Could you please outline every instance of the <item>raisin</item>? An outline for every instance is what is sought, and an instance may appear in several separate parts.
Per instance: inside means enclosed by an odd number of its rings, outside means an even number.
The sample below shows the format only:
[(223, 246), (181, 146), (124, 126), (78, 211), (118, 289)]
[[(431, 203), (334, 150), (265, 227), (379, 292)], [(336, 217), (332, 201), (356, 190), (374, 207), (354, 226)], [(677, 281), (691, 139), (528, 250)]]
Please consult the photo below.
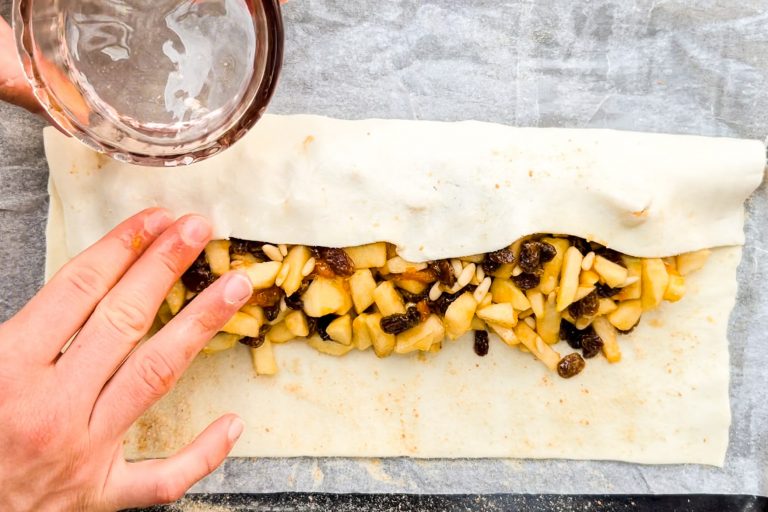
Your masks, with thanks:
[(419, 294), (415, 294), (403, 289), (398, 289), (398, 291), (406, 303), (414, 303), (414, 304), (418, 303), (428, 297), (429, 290), (428, 289), (423, 292)]
[(577, 353), (572, 353), (562, 358), (558, 365), (558, 373), (560, 377), (567, 379), (574, 377), (583, 371), (586, 365), (586, 364), (582, 356)]
[(626, 266), (620, 253), (611, 249), (607, 248), (603, 248), (596, 251), (596, 254), (614, 263), (626, 268)]
[(474, 332), (474, 351), (478, 356), (483, 357), (487, 355), (489, 351), (489, 339), (487, 331), (483, 330), (479, 330)]
[(301, 283), (300, 288), (290, 296), (286, 296), (285, 300), (287, 308), (294, 310), (303, 310), (303, 302), (302, 297), (311, 284), (311, 278), (305, 278)]
[(557, 253), (557, 249), (552, 245), (546, 242), (540, 241), (540, 262), (543, 264), (548, 263), (556, 257)]
[(501, 266), (501, 264), (494, 261), (487, 257), (481, 262), (481, 267), (486, 274), (490, 275), (497, 271)]
[(571, 315), (575, 319), (585, 317), (594, 316), (598, 312), (599, 306), (599, 297), (597, 291), (593, 291), (581, 300), (571, 304), (568, 309)]
[(537, 241), (528, 241), (522, 244), (518, 265), (527, 273), (535, 273), (540, 270), (542, 265), (552, 260), (556, 254), (556, 250), (552, 245), (545, 242)]
[(435, 313), (444, 316), (449, 306), (465, 292), (473, 292), (477, 287), (473, 285), (468, 285), (463, 289), (454, 294), (444, 293), (435, 301), (429, 301), (428, 304), (430, 309)]
[(319, 248), (320, 259), (327, 263), (331, 270), (337, 275), (343, 277), (351, 277), (354, 273), (355, 270), (354, 263), (349, 255), (343, 249), (335, 248)]
[(451, 265), (448, 260), (440, 260), (432, 263), (432, 268), (435, 272), (440, 283), (449, 288), (455, 286), (456, 278)]
[(519, 275), (512, 277), (512, 280), (517, 287), (524, 291), (532, 289), (537, 287), (540, 283), (540, 276), (532, 273), (523, 273)]
[(316, 319), (316, 328), (317, 332), (323, 340), (328, 341), (332, 340), (326, 329), (331, 322), (337, 318), (336, 315), (326, 315), (326, 316)]
[(290, 309), (299, 311), (303, 310), (303, 301), (300, 293), (295, 293), (290, 296), (286, 296), (285, 300), (286, 306)]
[(308, 332), (307, 337), (309, 337), (317, 333), (317, 319), (305, 315), (306, 317), (307, 322), (308, 326)]
[(582, 255), (586, 255), (590, 252), (592, 252), (592, 248), (590, 244), (585, 240), (581, 238), (577, 237), (569, 237), (569, 240), (572, 245), (577, 248)]
[(560, 339), (565, 341), (574, 349), (582, 349), (581, 340), (581, 332), (572, 324), (566, 320), (562, 320), (560, 327)]
[(263, 307), (272, 307), (279, 304), (281, 298), (283, 297), (284, 293), (281, 288), (275, 286), (270, 288), (255, 291), (248, 303), (252, 305)]
[(318, 276), (328, 278), (335, 278), (336, 274), (331, 267), (326, 261), (321, 259), (317, 259), (312, 274)]
[(608, 284), (598, 283), (596, 286), (596, 290), (599, 297), (604, 298), (611, 298), (617, 294), (622, 290), (619, 288), (613, 288), (607, 285)]
[(581, 337), (581, 346), (584, 358), (587, 359), (597, 356), (600, 352), (603, 346), (603, 341), (593, 328), (589, 327), (582, 332)]
[(263, 242), (257, 242), (244, 240), (235, 238), (231, 238), (230, 241), (230, 250), (229, 248), (230, 255), (245, 254), (251, 254), (255, 257), (262, 260), (267, 260), (268, 258), (264, 254), (262, 248), (264, 244)]
[(181, 279), (187, 289), (195, 293), (200, 293), (213, 283), (217, 278), (212, 272), (207, 261), (204, 253), (202, 253), (182, 276)]
[(280, 312), (280, 306), (279, 302), (272, 306), (262, 308), (264, 312), (266, 320), (271, 322), (277, 318)]
[(500, 250), (489, 253), (486, 255), (486, 259), (500, 265), (507, 264), (513, 264), (515, 260), (514, 254), (512, 250), (508, 248), (505, 248)]
[(389, 334), (399, 334), (417, 326), (420, 320), (420, 315), (415, 307), (409, 307), (406, 314), (395, 314), (381, 318), (380, 325), (383, 331)]
[(259, 348), (264, 344), (266, 335), (270, 329), (270, 326), (266, 325), (262, 325), (259, 332), (259, 336), (255, 338), (251, 337), (247, 337), (240, 339), (240, 343), (241, 343), (251, 348)]

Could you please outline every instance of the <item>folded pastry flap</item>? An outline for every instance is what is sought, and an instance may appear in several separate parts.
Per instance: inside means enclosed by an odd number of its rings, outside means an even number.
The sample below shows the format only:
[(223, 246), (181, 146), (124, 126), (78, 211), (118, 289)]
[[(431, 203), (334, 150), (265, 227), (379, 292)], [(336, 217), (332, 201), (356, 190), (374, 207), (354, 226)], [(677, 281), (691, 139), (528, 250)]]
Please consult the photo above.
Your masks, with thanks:
[(314, 116), (266, 116), (242, 141), (224, 153), (194, 166), (168, 169), (144, 168), (114, 162), (52, 129), (45, 130), (45, 143), (53, 180), (62, 200), (68, 253), (72, 256), (97, 240), (105, 231), (143, 208), (161, 205), (179, 215), (196, 211), (214, 220), (216, 237), (343, 247), (378, 241), (394, 242), (405, 259), (416, 261), (489, 252), (525, 235), (540, 232), (567, 233), (607, 244), (624, 253), (640, 256), (665, 256), (704, 248), (743, 244), (743, 202), (762, 180), (765, 163), (765, 145), (760, 141), (593, 130), (516, 128), (481, 122), (450, 123), (385, 120), (344, 121)]

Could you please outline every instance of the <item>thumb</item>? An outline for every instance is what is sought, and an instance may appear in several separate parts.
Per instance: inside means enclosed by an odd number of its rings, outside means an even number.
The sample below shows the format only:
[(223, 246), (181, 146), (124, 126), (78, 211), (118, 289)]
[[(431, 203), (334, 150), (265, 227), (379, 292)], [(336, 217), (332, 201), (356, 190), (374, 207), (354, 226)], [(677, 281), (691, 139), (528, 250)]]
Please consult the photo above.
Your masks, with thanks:
[(115, 472), (111, 482), (107, 482), (105, 499), (119, 508), (144, 507), (175, 501), (181, 498), (191, 486), (212, 472), (223, 462), (242, 432), (244, 425), (243, 420), (234, 415), (226, 415), (213, 423), (189, 445), (170, 458), (133, 463), (125, 463), (122, 471)]

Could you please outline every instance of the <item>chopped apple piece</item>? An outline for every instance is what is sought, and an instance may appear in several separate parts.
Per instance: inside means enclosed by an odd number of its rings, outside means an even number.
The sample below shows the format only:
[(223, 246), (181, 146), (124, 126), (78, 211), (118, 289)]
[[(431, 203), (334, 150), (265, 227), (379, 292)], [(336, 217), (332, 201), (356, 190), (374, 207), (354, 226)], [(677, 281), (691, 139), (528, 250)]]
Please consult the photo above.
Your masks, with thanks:
[(474, 263), (478, 266), (484, 259), (485, 255), (483, 254), (475, 254), (477, 255), (472, 255), (460, 257), (459, 260), (466, 263)]
[(582, 271), (580, 275), (579, 283), (581, 287), (593, 287), (599, 282), (600, 278), (599, 274), (593, 270), (586, 271)]
[(390, 281), (385, 281), (378, 285), (373, 294), (375, 303), (378, 308), (380, 313), (384, 316), (390, 316), (394, 314), (404, 314), (406, 311), (404, 303), (402, 298), (395, 288), (394, 284)]
[(235, 346), (241, 337), (239, 335), (230, 333), (220, 332), (215, 335), (206, 345), (201, 351), (205, 354), (210, 355), (231, 349)]
[(686, 292), (685, 277), (678, 275), (670, 275), (668, 285), (663, 297), (665, 301), (676, 302), (682, 299)]
[(367, 319), (368, 315), (362, 314), (355, 317), (352, 323), (352, 344), (359, 350), (364, 351), (371, 347), (372, 342), (367, 325)]
[(257, 338), (260, 333), (261, 324), (258, 319), (241, 312), (236, 312), (233, 316), (221, 329), (221, 331), (245, 337)]
[(641, 259), (627, 256), (623, 256), (623, 260), (628, 270), (628, 279), (637, 279), (637, 281), (630, 285), (623, 287), (616, 298), (621, 301), (641, 299), (642, 293), (642, 284), (641, 280), (642, 272), (642, 264)]
[(612, 299), (608, 298), (599, 298), (599, 307), (596, 316), (606, 315), (615, 311), (618, 307), (616, 303)]
[(579, 286), (579, 278), (581, 271), (582, 255), (576, 247), (572, 246), (566, 250), (562, 266), (560, 282), (557, 298), (557, 309), (562, 312), (573, 303)]
[(587, 316), (583, 317), (580, 317), (580, 318), (576, 320), (575, 324), (574, 324), (578, 330), (583, 330), (590, 326), (592, 323), (595, 317), (591, 316)]
[(533, 314), (537, 317), (541, 317), (544, 313), (544, 309), (545, 297), (542, 292), (535, 289), (526, 291), (526, 295), (530, 303), (530, 306), (533, 311)]
[(492, 273), (493, 277), (503, 279), (507, 279), (511, 278), (515, 268), (515, 264), (502, 264), (497, 270)]
[(642, 302), (643, 310), (647, 311), (656, 308), (662, 301), (669, 282), (669, 276), (662, 260), (658, 258), (642, 259), (642, 294), (641, 298)]
[(259, 325), (264, 325), (267, 321), (262, 307), (253, 305), (247, 304), (241, 308), (240, 311), (255, 318), (259, 321)]
[(510, 346), (514, 346), (519, 345), (520, 341), (515, 334), (513, 329), (511, 328), (504, 327), (500, 325), (489, 323), (488, 326), (492, 332), (493, 332), (505, 343)]
[(593, 269), (605, 282), (609, 286), (613, 288), (620, 287), (626, 282), (628, 275), (628, 269), (601, 256), (596, 256)]
[(389, 259), (384, 266), (384, 273), (393, 273), (397, 274), (413, 272), (417, 272), (427, 268), (427, 263), (415, 263), (409, 262), (398, 256)]
[(308, 345), (315, 349), (319, 352), (327, 355), (338, 356), (336, 357), (345, 355), (355, 348), (352, 344), (346, 345), (333, 341), (324, 341), (319, 335), (315, 334), (310, 337), (307, 340)]
[(305, 337), (309, 335), (309, 328), (306, 316), (302, 311), (292, 311), (287, 313), (284, 319), (284, 323), (291, 333), (296, 337)]
[(288, 297), (300, 289), (304, 277), (303, 272), (304, 267), (312, 256), (310, 251), (306, 246), (298, 245), (291, 248), (283, 262), (283, 268), (288, 268), (287, 274), (284, 278), (280, 286), (285, 292)]
[(542, 241), (554, 246), (557, 252), (554, 258), (549, 262), (544, 264), (539, 289), (543, 294), (547, 295), (557, 289), (560, 277), (565, 254), (569, 247), (569, 243), (567, 239), (557, 238), (544, 238)]
[(537, 331), (546, 344), (553, 345), (559, 341), (559, 337), (561, 320), (561, 314), (557, 311), (556, 302), (556, 293), (551, 291), (543, 305), (543, 315), (537, 315)]
[(711, 253), (711, 250), (706, 249), (698, 251), (679, 255), (676, 259), (678, 273), (682, 276), (685, 276), (702, 268), (706, 263)]
[(253, 348), (250, 350), (252, 358), (252, 361), (256, 375), (260, 375), (269, 376), (277, 374), (278, 369), (274, 355), (271, 341), (265, 340), (263, 344), (258, 348)]
[(226, 240), (216, 240), (208, 243), (204, 250), (206, 259), (210, 267), (212, 273), (217, 276), (220, 276), (226, 273), (230, 270), (230, 253), (229, 255), (230, 242)]
[(490, 289), (493, 302), (498, 303), (511, 303), (516, 310), (520, 311), (524, 311), (531, 308), (530, 302), (526, 296), (510, 279), (498, 278), (494, 279)]
[(409, 279), (394, 279), (394, 282), (398, 288), (405, 290), (410, 293), (416, 295), (422, 294), (426, 290), (429, 285), (426, 283), (415, 280)]
[(327, 326), (326, 331), (331, 338), (333, 340), (344, 345), (351, 345), (352, 341), (352, 322), (351, 317), (348, 313), (335, 319)]
[(387, 261), (387, 250), (386, 243), (383, 242), (347, 248), (345, 250), (352, 260), (356, 269), (363, 269), (383, 267)]
[(382, 314), (378, 313), (367, 315), (366, 319), (366, 323), (374, 351), (378, 357), (382, 358), (391, 355), (395, 347), (396, 341), (396, 335), (386, 333), (382, 330), (381, 325)]
[(589, 295), (595, 290), (595, 286), (587, 287), (579, 286), (577, 290), (576, 294), (574, 298), (574, 303), (579, 301), (583, 299)]
[(180, 311), (186, 300), (186, 289), (182, 281), (178, 280), (172, 287), (166, 297), (166, 301), (168, 305), (171, 314), (175, 316)]
[(351, 298), (344, 285), (342, 280), (334, 278), (326, 278), (318, 276), (312, 282), (302, 297), (305, 312), (308, 316), (317, 318), (332, 314), (341, 312), (351, 304)]
[(526, 348), (549, 368), (554, 371), (561, 360), (560, 354), (554, 350), (551, 346), (544, 342), (540, 336), (524, 322), (519, 322), (514, 331), (517, 337)]
[(270, 327), (270, 328), (266, 335), (266, 339), (275, 344), (283, 344), (296, 338), (296, 337), (287, 325), (284, 320)]
[[(488, 330), (485, 322), (476, 316), (474, 316), (472, 320), (471, 326), (471, 330), (476, 331)], [(478, 309), (482, 308), (480, 307), (482, 306), (478, 305)]]
[(638, 299), (635, 300), (623, 301), (619, 303), (616, 310), (608, 315), (607, 317), (610, 323), (618, 329), (622, 331), (628, 331), (637, 325), (643, 312), (642, 302)]
[(443, 323), (438, 316), (433, 314), (426, 321), (421, 323), (417, 326), (406, 331), (396, 336), (396, 341), (395, 352), (399, 354), (404, 354), (416, 351), (428, 351), (434, 343), (439, 343), (445, 337), (445, 329)]
[(514, 327), (517, 323), (517, 315), (511, 303), (503, 303), (499, 304), (494, 304), (476, 311), (477, 317), (484, 321), (510, 328)]
[(448, 308), (445, 315), (445, 322), (446, 332), (449, 338), (454, 340), (468, 332), (471, 328), (472, 319), (476, 312), (477, 304), (472, 293), (466, 292), (454, 301)]
[(244, 266), (241, 268), (248, 276), (255, 290), (270, 288), (274, 286), (276, 278), (282, 266), (282, 262), (270, 261), (269, 262), (259, 263)]
[(621, 352), (617, 340), (617, 333), (615, 327), (604, 317), (596, 317), (592, 325), (595, 331), (603, 341), (603, 345), (602, 349), (603, 353), (610, 363), (618, 363), (621, 359)]
[(350, 290), (356, 313), (360, 314), (374, 303), (374, 291), (376, 288), (376, 283), (372, 273), (369, 269), (362, 269), (356, 271), (349, 279)]

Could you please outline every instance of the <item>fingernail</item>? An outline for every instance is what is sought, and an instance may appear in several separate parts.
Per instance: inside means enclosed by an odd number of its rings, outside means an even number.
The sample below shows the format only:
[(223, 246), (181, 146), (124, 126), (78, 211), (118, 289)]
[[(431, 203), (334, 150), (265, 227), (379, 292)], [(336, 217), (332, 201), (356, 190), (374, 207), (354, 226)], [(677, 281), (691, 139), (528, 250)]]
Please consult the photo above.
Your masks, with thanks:
[(165, 210), (159, 210), (154, 212), (145, 218), (144, 227), (145, 231), (150, 235), (156, 237), (162, 234), (171, 224), (173, 220), (169, 213)]
[(242, 433), (245, 425), (243, 420), (238, 417), (233, 420), (230, 425), (228, 431), (228, 438), (230, 443), (233, 443), (238, 440)]
[(186, 219), (182, 226), (180, 231), (182, 240), (189, 246), (197, 246), (205, 243), (210, 235), (211, 228), (209, 223), (202, 218), (194, 216)]
[(252, 284), (247, 276), (243, 274), (237, 273), (232, 275), (228, 282), (226, 283), (224, 291), (224, 299), (229, 304), (238, 304), (250, 297), (253, 290)]

